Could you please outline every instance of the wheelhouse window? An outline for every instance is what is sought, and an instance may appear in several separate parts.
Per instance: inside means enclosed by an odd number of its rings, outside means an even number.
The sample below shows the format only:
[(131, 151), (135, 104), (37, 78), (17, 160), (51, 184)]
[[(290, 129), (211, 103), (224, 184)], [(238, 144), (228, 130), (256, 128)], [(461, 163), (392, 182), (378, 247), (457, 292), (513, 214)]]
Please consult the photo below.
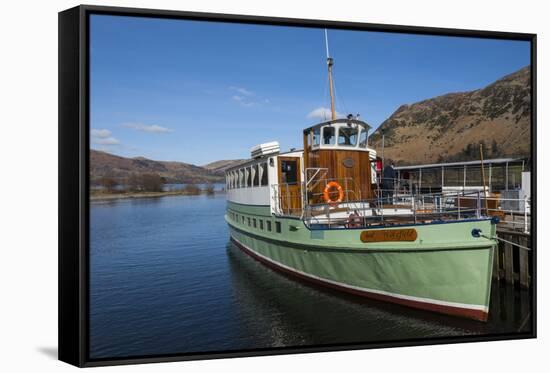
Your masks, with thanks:
[(368, 147), (367, 146), (368, 134), (368, 130), (364, 128), (362, 128), (360, 133), (359, 140), (359, 147), (364, 148)]
[(268, 178), (267, 163), (261, 163), (260, 166), (260, 172), (261, 186), (267, 186), (268, 184)]
[(357, 127), (343, 126), (339, 128), (338, 137), (338, 145), (341, 146), (357, 146), (358, 134), (359, 131)]
[(313, 145), (314, 147), (318, 147), (320, 143), (321, 139), (320, 133), (321, 131), (320, 127), (317, 127), (313, 129)]
[(327, 126), (323, 128), (323, 145), (334, 145), (335, 143), (335, 128), (330, 126)]

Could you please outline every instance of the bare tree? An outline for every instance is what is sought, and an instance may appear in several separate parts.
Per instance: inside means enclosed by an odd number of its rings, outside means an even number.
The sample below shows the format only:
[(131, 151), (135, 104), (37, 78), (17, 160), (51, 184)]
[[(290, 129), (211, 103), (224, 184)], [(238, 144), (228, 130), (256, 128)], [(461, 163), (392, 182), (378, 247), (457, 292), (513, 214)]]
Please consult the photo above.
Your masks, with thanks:
[(114, 192), (118, 184), (117, 180), (113, 177), (107, 175), (103, 175), (99, 180), (99, 184), (104, 188), (104, 190), (110, 193)]
[(206, 194), (209, 195), (214, 195), (215, 193), (215, 189), (213, 184), (212, 183), (208, 183), (204, 189)]
[(197, 195), (201, 193), (201, 191), (199, 187), (195, 184), (191, 183), (185, 185), (184, 190), (185, 194), (193, 195)]
[(161, 192), (163, 189), (163, 179), (158, 174), (154, 174), (152, 173), (150, 174), (145, 174), (141, 175), (141, 182), (142, 190), (149, 192)]

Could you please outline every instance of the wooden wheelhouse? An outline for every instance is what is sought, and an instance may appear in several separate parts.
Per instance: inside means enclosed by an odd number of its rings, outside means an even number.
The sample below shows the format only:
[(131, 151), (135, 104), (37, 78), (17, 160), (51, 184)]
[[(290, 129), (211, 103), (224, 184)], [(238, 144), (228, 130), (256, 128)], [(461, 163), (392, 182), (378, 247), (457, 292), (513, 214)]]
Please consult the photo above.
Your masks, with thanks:
[(325, 191), (330, 182), (336, 183), (341, 186), (343, 192), (336, 190), (328, 190), (329, 198), (336, 200), (342, 198), (341, 202), (358, 201), (373, 198), (373, 179), (371, 162), (375, 160), (375, 152), (367, 147), (369, 124), (351, 117), (327, 121), (308, 128), (303, 131), (304, 152), (303, 157), (305, 182), (307, 190), (307, 200), (308, 204), (328, 203)]

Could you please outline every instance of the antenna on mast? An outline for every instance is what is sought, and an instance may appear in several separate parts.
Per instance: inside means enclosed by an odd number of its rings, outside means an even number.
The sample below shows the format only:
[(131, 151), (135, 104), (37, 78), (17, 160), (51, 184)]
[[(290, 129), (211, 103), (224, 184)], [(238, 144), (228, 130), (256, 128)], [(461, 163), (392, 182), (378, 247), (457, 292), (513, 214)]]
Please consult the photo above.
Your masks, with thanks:
[(330, 58), (328, 42), (328, 38), (327, 29), (324, 30), (325, 36), (326, 51), (327, 59)]
[(334, 102), (333, 82), (332, 77), (332, 67), (334, 63), (334, 60), (330, 57), (328, 43), (328, 33), (326, 28), (325, 31), (325, 39), (326, 49), (327, 59), (328, 71), (329, 83), (331, 102), (331, 110), (332, 120), (336, 120), (336, 114)]

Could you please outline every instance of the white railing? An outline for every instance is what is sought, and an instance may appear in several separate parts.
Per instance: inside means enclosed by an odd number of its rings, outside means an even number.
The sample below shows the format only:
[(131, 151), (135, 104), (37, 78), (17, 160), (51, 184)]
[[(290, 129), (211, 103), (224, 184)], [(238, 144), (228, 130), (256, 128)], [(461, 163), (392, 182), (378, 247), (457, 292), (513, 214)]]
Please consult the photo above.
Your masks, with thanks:
[[(326, 179), (317, 180), (314, 188), (307, 188), (305, 183), (272, 185), (273, 191), (273, 203), (275, 215), (301, 217), (307, 225), (321, 225), (329, 227), (364, 226), (379, 224), (417, 223), (421, 221), (478, 219), (484, 217), (498, 217), (500, 226), (528, 233), (530, 232), (530, 198), (516, 199), (491, 196), (482, 190), (457, 190), (434, 193), (410, 193), (402, 188), (380, 189), (375, 190), (376, 198), (362, 199), (358, 188), (352, 179)], [(331, 181), (336, 181), (342, 186), (344, 197), (341, 202), (325, 202), (322, 195), (325, 187)], [(520, 207), (513, 209), (502, 209), (503, 202), (507, 205)]]

